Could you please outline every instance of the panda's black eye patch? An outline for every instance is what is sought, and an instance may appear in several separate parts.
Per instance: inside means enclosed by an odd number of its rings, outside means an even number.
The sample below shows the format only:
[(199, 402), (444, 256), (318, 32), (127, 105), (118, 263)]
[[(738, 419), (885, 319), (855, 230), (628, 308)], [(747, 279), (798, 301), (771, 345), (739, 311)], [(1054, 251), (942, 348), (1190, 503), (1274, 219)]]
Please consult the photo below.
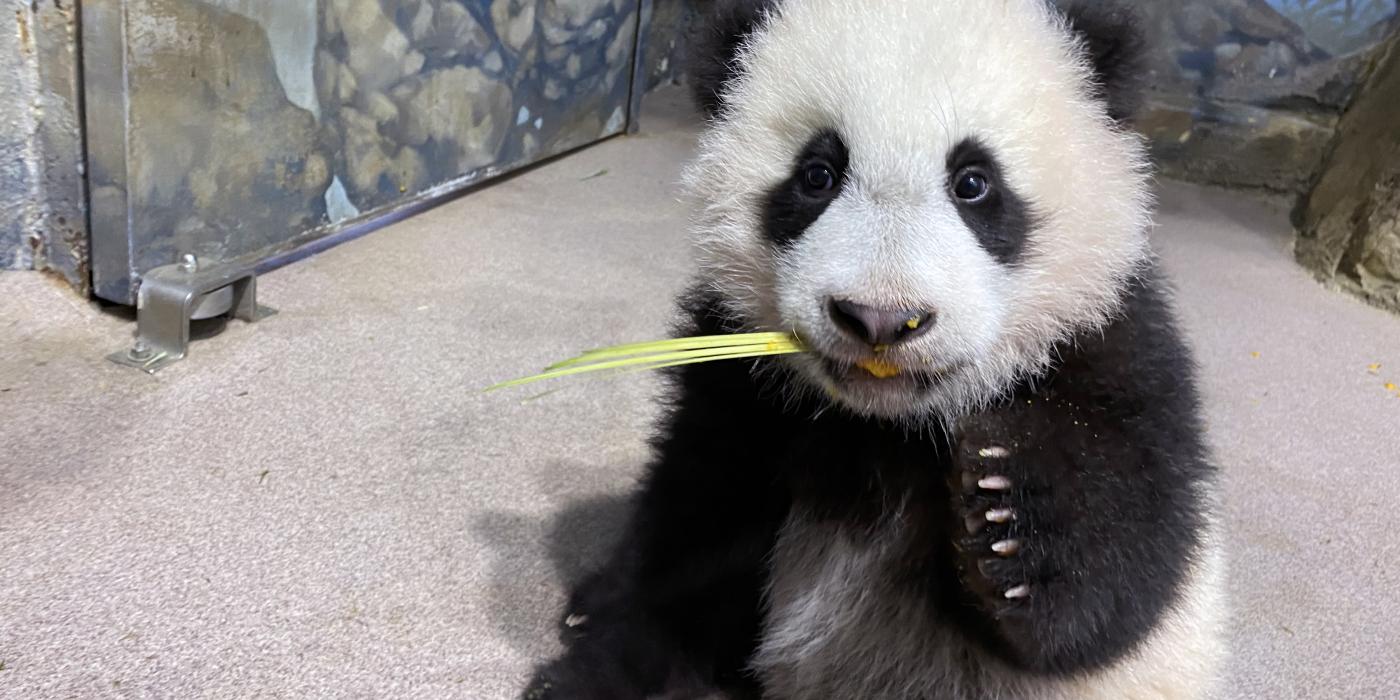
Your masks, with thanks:
[(990, 149), (973, 137), (961, 142), (949, 153), (946, 164), (948, 175), (948, 193), (962, 219), (988, 253), (1003, 264), (1012, 264), (1020, 259), (1028, 236), (1036, 225), (1036, 218), (1029, 203), (1018, 195), (1007, 183), (1001, 162)]
[(843, 140), (835, 131), (825, 130), (814, 135), (794, 161), (788, 178), (774, 186), (768, 194), (764, 215), (764, 233), (771, 240), (781, 245), (790, 243), (798, 238), (825, 212), (827, 208), (841, 193), (845, 184), (849, 162), (849, 153)]

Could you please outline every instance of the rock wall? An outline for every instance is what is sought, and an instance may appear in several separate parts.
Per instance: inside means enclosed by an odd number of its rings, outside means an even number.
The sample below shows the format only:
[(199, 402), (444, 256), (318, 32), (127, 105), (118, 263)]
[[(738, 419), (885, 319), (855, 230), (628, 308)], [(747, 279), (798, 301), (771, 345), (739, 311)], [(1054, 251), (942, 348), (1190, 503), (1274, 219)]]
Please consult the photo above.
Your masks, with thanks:
[(1400, 34), (1396, 34), (1377, 57), (1374, 69), (1360, 94), (1341, 119), (1336, 141), (1326, 160), (1316, 186), (1303, 201), (1296, 215), (1299, 231), (1296, 253), (1299, 261), (1325, 281), (1334, 283), (1377, 304), (1400, 312)]
[(1395, 0), (1156, 0), (1136, 4), (1153, 45), (1149, 73), (1150, 97), (1137, 125), (1149, 137), (1160, 168), (1165, 175), (1212, 184), (1263, 189), (1291, 195), (1306, 192), (1331, 142), (1341, 112), (1350, 101), (1377, 44), (1396, 23)]
[(84, 6), (87, 55), (96, 293), (105, 298), (129, 303), (138, 273), (192, 252), (206, 260), (256, 259), (329, 234), (353, 222), (574, 148), (626, 129), (637, 24), (636, 0), (246, 0), (89, 0)]
[(82, 143), (79, 127), (76, 22), (74, 6), (61, 3), (12, 3), (13, 15), (0, 16), (0, 269), (43, 269), (57, 273), (80, 291), (85, 291), (88, 265)]

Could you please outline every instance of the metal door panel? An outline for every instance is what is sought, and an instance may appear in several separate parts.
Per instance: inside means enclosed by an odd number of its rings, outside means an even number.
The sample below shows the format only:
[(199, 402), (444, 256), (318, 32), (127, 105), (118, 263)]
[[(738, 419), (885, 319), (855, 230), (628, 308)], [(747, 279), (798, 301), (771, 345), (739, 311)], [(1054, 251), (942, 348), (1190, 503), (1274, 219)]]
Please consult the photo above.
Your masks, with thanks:
[(642, 0), (87, 0), (83, 15), (94, 290), (99, 297), (131, 304), (140, 273), (194, 253), (200, 260), (256, 262), (337, 232), (352, 223), (389, 212), (623, 131), (627, 128)]

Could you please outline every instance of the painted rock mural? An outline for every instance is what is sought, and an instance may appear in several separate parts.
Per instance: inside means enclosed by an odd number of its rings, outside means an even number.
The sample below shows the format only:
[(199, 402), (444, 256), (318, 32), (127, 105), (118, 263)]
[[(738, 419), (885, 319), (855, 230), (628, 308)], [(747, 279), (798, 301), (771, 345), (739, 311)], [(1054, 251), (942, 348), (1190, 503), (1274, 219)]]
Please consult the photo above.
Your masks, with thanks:
[(92, 0), (85, 4), (85, 32), (95, 39), (87, 49), (95, 291), (104, 298), (130, 302), (133, 276), (190, 252), (214, 262), (262, 257), (332, 232), (348, 221), (481, 179), (620, 132), (627, 126), (639, 0)]
[(1397, 26), (1395, 0), (1158, 0), (1133, 5), (1143, 17), (1152, 46), (1149, 80), (1152, 94), (1138, 127), (1151, 138), (1156, 159), (1167, 174), (1215, 184), (1260, 188), (1291, 194), (1306, 192), (1331, 142), (1340, 115), (1353, 98), (1380, 41)]

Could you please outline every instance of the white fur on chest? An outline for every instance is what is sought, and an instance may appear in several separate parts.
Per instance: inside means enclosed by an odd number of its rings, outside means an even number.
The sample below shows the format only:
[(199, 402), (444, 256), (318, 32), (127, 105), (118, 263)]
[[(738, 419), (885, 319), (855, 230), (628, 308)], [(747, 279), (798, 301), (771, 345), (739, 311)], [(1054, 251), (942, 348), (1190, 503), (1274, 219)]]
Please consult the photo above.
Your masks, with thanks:
[(871, 530), (854, 531), (835, 522), (820, 522), (800, 512), (790, 517), (781, 533), (772, 558), (764, 632), (754, 665), (764, 682), (767, 697), (785, 700), (812, 698), (928, 699), (1002, 697), (985, 689), (1002, 685), (1008, 674), (990, 669), (978, 651), (970, 647), (902, 573), (910, 554), (907, 521), (898, 512)]
[(1223, 570), (1219, 550), (1208, 545), (1180, 600), (1136, 652), (1109, 669), (1075, 678), (1055, 679), (1024, 674), (985, 654), (946, 620), (906, 572), (911, 553), (909, 526), (899, 509), (871, 530), (857, 530), (799, 512), (789, 516), (772, 555), (763, 634), (753, 665), (770, 700), (802, 700), (824, 698), (859, 698), (873, 700), (1048, 700), (1121, 699), (1160, 700), (1201, 697), (1214, 682), (1216, 666), (1225, 653), (1217, 635), (1224, 609), (1218, 593)]

